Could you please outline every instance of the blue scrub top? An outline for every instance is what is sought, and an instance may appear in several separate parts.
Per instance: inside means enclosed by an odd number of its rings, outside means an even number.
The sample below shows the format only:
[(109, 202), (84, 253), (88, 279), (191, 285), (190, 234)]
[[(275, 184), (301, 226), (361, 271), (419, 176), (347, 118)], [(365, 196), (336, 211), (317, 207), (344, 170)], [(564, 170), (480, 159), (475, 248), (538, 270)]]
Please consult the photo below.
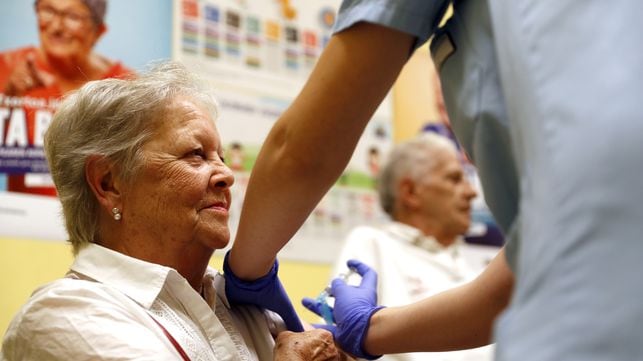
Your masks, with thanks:
[(643, 360), (643, 243), (643, 192), (639, 189), (643, 180), (643, 52), (639, 48), (643, 41), (643, 2), (620, 0), (605, 2), (542, 0), (461, 0), (454, 2), (454, 14), (443, 29), (436, 28), (448, 1), (414, 0), (343, 1), (335, 30), (340, 31), (362, 20), (402, 30), (417, 37), (417, 46), (435, 34), (431, 50), (440, 74), (445, 101), (454, 132), (477, 167), (488, 206), (507, 235), (507, 257), (516, 278), (511, 305), (496, 324), (496, 360), (527, 361), (560, 360)]

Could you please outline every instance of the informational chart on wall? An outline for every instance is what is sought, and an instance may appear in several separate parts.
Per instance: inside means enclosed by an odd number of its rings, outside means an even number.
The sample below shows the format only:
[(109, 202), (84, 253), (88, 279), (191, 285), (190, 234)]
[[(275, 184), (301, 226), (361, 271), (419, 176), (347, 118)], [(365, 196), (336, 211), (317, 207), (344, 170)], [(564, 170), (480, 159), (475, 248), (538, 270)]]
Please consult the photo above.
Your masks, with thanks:
[[(173, 58), (182, 62), (209, 82), (220, 106), (218, 127), (227, 149), (227, 159), (236, 176), (230, 226), (233, 236), (237, 226), (243, 198), (252, 166), (263, 141), (276, 120), (294, 99), (315, 65), (330, 36), (340, 0), (258, 1), (230, 0), (174, 0)], [(374, 189), (374, 175), (378, 170), (380, 161), (392, 145), (391, 105), (386, 99), (370, 122), (345, 172), (324, 198), (295, 237), (280, 253), (280, 258), (328, 263), (334, 259), (348, 230), (358, 224), (374, 222), (383, 218)]]

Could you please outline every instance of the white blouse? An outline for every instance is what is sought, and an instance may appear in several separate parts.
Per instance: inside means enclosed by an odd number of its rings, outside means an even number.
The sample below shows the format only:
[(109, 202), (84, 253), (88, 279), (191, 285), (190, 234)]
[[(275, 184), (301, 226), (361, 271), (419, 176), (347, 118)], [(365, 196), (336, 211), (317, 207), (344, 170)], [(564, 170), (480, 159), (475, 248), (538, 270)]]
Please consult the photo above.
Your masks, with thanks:
[(203, 280), (203, 296), (199, 295), (179, 273), (173, 269), (139, 260), (91, 243), (79, 252), (67, 276), (37, 289), (11, 322), (3, 340), (1, 360), (182, 360), (181, 356), (162, 328), (167, 330), (191, 360), (273, 360), (274, 335), (286, 329), (279, 315), (252, 306), (230, 307), (225, 297), (224, 278), (213, 269), (208, 268)]

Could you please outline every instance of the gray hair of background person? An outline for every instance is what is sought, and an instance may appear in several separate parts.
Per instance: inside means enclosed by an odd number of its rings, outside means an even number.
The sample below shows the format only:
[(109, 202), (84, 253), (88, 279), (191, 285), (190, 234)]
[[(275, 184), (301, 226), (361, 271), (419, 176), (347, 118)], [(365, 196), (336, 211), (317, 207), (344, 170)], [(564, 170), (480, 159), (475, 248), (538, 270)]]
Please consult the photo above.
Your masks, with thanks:
[(164, 110), (176, 97), (186, 97), (206, 107), (216, 117), (217, 105), (204, 84), (200, 83), (187, 69), (178, 63), (164, 62), (152, 66), (148, 71), (130, 79), (109, 79), (90, 82), (66, 97), (57, 110), (45, 136), (45, 150), (51, 174), (62, 205), (66, 228), (75, 254), (86, 244), (95, 240), (98, 235), (99, 204), (85, 178), (85, 164), (89, 156), (98, 155), (104, 157), (117, 167), (116, 171), (127, 184), (133, 184), (144, 161), (141, 148), (155, 133), (164, 121)]
[[(92, 22), (97, 26), (99, 26), (103, 24), (107, 8), (107, 0), (82, 0), (82, 1), (90, 11), (91, 15)], [(40, 0), (36, 0), (34, 4), (36, 6), (39, 4)]]
[(457, 149), (451, 140), (435, 133), (423, 133), (411, 139), (395, 145), (387, 157), (386, 161), (378, 175), (377, 184), (381, 207), (391, 218), (395, 219), (394, 211), (397, 195), (398, 184), (403, 178), (408, 177), (414, 180), (418, 180), (431, 172), (435, 164), (434, 156), (439, 149), (446, 149), (457, 154)]

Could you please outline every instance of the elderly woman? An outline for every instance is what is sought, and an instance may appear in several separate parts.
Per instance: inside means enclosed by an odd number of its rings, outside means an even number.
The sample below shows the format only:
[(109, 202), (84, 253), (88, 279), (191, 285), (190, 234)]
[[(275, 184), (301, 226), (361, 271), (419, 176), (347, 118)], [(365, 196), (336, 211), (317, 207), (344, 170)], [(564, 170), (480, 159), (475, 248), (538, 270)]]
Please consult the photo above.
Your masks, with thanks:
[(46, 135), (45, 147), (52, 175), (62, 203), (66, 225), (76, 258), (67, 276), (37, 289), (11, 323), (3, 343), (4, 360), (142, 359), (155, 360), (272, 360), (287, 360), (333, 360), (339, 357), (329, 332), (321, 330), (281, 334), (275, 347), (275, 336), (285, 329), (283, 321), (274, 313), (251, 306), (233, 306), (225, 299), (223, 277), (207, 266), (214, 250), (224, 248), (229, 242), (228, 211), (231, 202), (230, 187), (234, 182), (233, 174), (223, 161), (221, 140), (213, 119), (216, 109), (214, 102), (182, 66), (166, 62), (135, 79), (127, 80), (114, 79), (90, 82), (65, 100), (61, 105)]
[[(110, 59), (93, 51), (94, 47), (107, 29), (104, 20), (107, 4), (106, 0), (36, 0), (34, 7), (37, 19), (40, 46), (28, 46), (0, 53), (0, 92), (7, 96), (28, 97), (32, 100), (19, 109), (25, 109), (24, 113), (13, 114), (18, 117), (23, 117), (28, 129), (29, 146), (41, 146), (41, 133), (38, 129), (39, 125), (50, 118), (55, 109), (56, 103), (49, 100), (58, 98), (68, 91), (77, 89), (88, 81), (116, 77), (122, 77), (133, 72), (121, 63)], [(26, 175), (13, 175), (9, 177), (8, 186), (10, 191), (54, 196), (56, 193), (50, 178), (35, 174)]]

